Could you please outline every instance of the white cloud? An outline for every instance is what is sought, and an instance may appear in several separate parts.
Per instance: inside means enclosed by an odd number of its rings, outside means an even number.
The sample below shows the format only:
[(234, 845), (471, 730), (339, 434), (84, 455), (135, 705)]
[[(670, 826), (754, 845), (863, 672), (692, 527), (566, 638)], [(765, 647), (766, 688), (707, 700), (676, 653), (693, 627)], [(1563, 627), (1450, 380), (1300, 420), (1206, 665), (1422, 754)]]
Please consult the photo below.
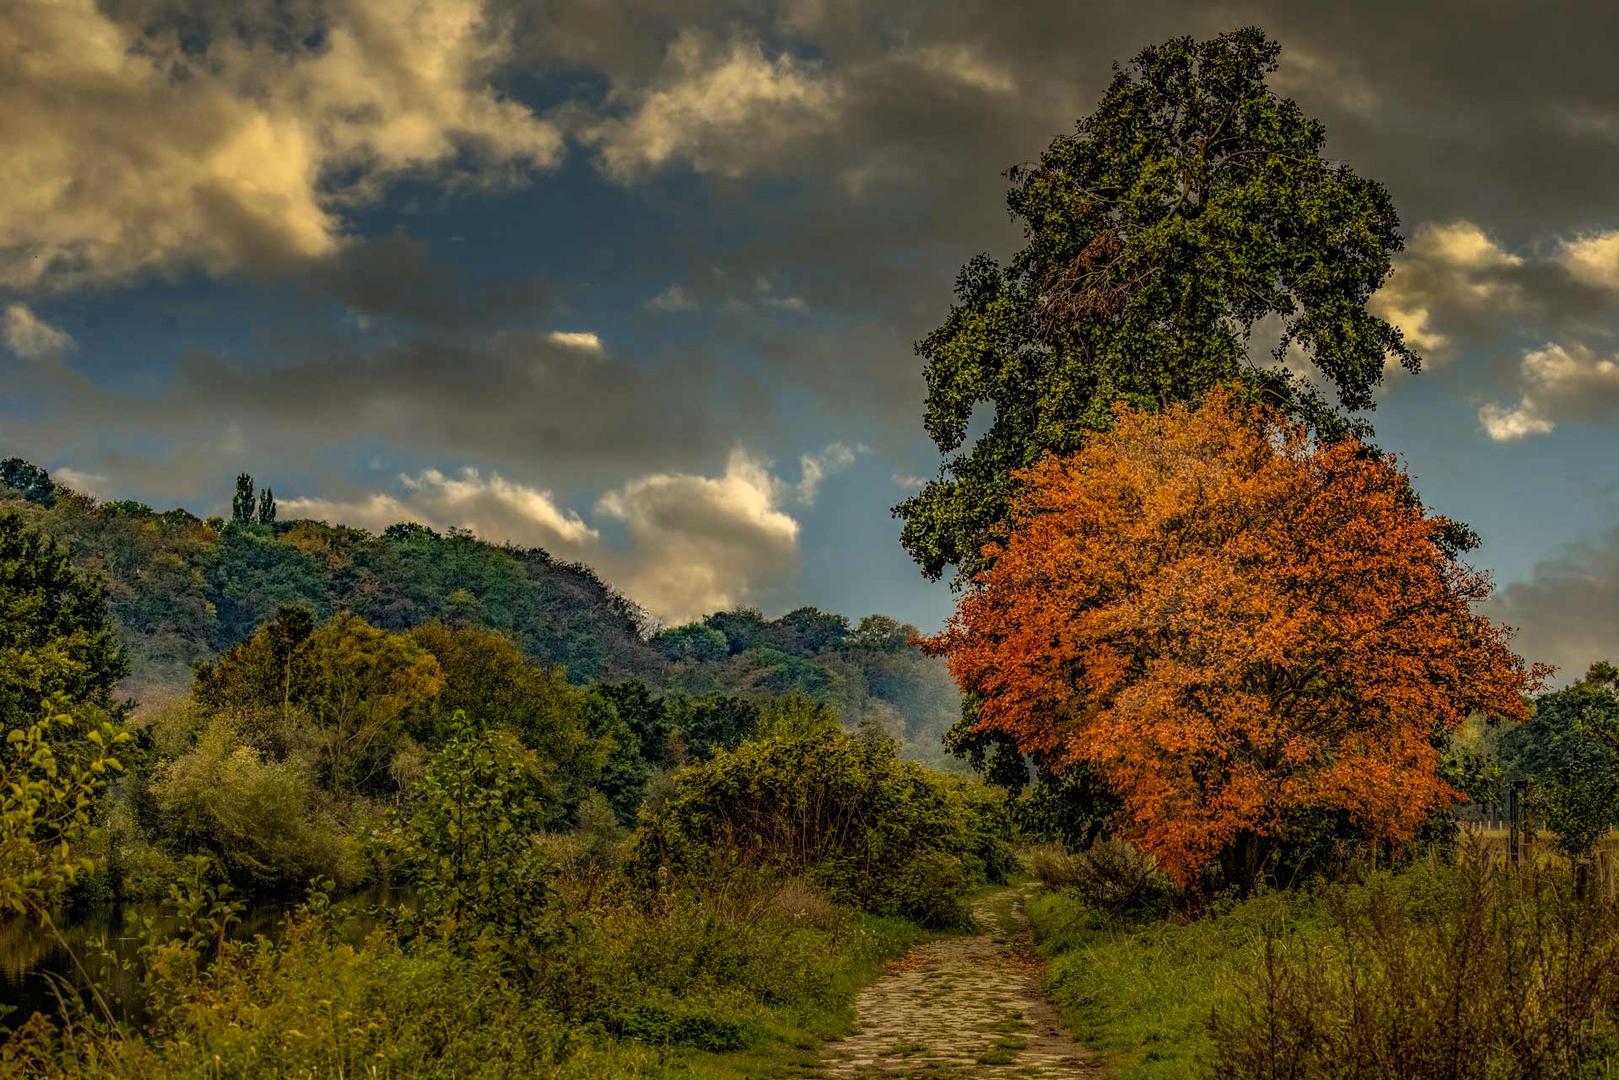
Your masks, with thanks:
[(670, 286), (648, 300), (646, 306), (654, 310), (669, 312), (676, 312), (694, 310), (697, 306), (696, 302), (691, 298), (683, 286), (676, 284)]
[(547, 336), (548, 340), (561, 347), (589, 353), (602, 353), (605, 349), (597, 333), (586, 331), (552, 331)]
[(771, 57), (757, 41), (740, 39), (723, 46), (690, 29), (678, 35), (669, 46), (662, 69), (651, 87), (636, 94), (615, 86), (611, 103), (627, 106), (622, 114), (586, 123), (578, 135), (598, 148), (601, 165), (608, 175), (623, 182), (676, 162), (684, 162), (698, 172), (736, 177), (766, 165), (787, 163), (782, 153), (796, 139), (825, 129), (836, 115), (841, 92), (839, 84), (812, 64), (783, 53)]
[(241, 266), (269, 266), (330, 254), (344, 241), (343, 210), (376, 199), (389, 180), (409, 173), (496, 183), (557, 162), (564, 147), (559, 129), (493, 90), (491, 78), (510, 58), (511, 46), (480, 0), (338, 0), (326, 5), (231, 6), (181, 24), (168, 8), (135, 0), (114, 6), (85, 0), (0, 5), (0, 98), (6, 102), (7, 150), (0, 163), (0, 286), (24, 289), (67, 288), (194, 269), (220, 275)]
[(852, 449), (843, 443), (833, 442), (817, 454), (806, 454), (801, 456), (801, 478), (796, 488), (798, 500), (806, 505), (814, 502), (822, 482), (828, 475), (849, 467), (856, 459), (857, 453), (864, 451), (864, 447)]
[(1619, 291), (1619, 229), (1578, 235), (1560, 243), (1557, 259), (1573, 278), (1586, 284)]
[(919, 490), (926, 485), (927, 481), (924, 477), (908, 474), (892, 474), (891, 481), (899, 487), (910, 490)]
[(108, 478), (100, 474), (87, 472), (68, 467), (57, 467), (49, 471), (53, 480), (77, 492), (97, 498), (104, 498), (111, 488)]
[(927, 72), (944, 75), (963, 86), (998, 95), (1012, 94), (1017, 88), (1017, 80), (1011, 71), (988, 60), (973, 46), (961, 43), (930, 44), (899, 54), (901, 58), (909, 60)]
[(1585, 346), (1550, 343), (1539, 349), (1525, 352), (1520, 365), (1521, 397), (1517, 404), (1507, 408), (1490, 402), (1479, 409), (1480, 421), (1491, 438), (1503, 442), (1552, 431), (1560, 418), (1584, 418), (1619, 405), (1619, 365), (1612, 356), (1600, 356)]
[(0, 323), (0, 334), (9, 350), (24, 359), (37, 362), (54, 361), (75, 347), (75, 342), (69, 334), (38, 317), (25, 303), (13, 303), (6, 307)]
[(1523, 265), (1523, 259), (1501, 247), (1476, 224), (1464, 220), (1447, 223), (1426, 223), (1419, 226), (1386, 284), (1371, 298), (1370, 309), (1402, 330), (1409, 345), (1423, 355), (1442, 357), (1452, 338), (1435, 325), (1443, 319), (1468, 310), (1512, 305), (1518, 299), (1515, 287), (1503, 279), (1505, 274)]
[(278, 501), (283, 518), (310, 517), (337, 521), (377, 531), (402, 521), (417, 521), (435, 528), (464, 527), (491, 541), (544, 547), (577, 557), (600, 538), (576, 513), (559, 507), (550, 493), (508, 480), (498, 473), (483, 474), (469, 467), (452, 476), (435, 469), (398, 477), (404, 494), (374, 493), (351, 501), (316, 498), (284, 498)]
[(539, 547), (588, 564), (659, 618), (677, 623), (717, 610), (753, 601), (797, 568), (799, 523), (784, 506), (812, 501), (824, 476), (851, 463), (860, 450), (835, 443), (816, 454), (803, 455), (801, 481), (791, 486), (776, 477), (764, 461), (737, 448), (718, 477), (686, 473), (655, 473), (637, 477), (602, 495), (593, 507), (598, 519), (622, 526), (625, 543), (612, 543), (577, 513), (560, 505), (552, 493), (471, 468), (450, 475), (435, 469), (399, 476), (397, 491), (371, 493), (349, 499), (296, 497), (279, 499), (282, 518), (313, 517), (380, 531), (400, 521), (416, 521), (438, 529), (466, 527), (487, 540)]
[(623, 522), (630, 537), (631, 553), (605, 560), (606, 571), (628, 595), (664, 619), (677, 622), (748, 601), (762, 585), (781, 578), (797, 567), (799, 522), (780, 508), (785, 490), (762, 461), (738, 449), (731, 454), (724, 475), (656, 474), (639, 478), (600, 498), (597, 512)]

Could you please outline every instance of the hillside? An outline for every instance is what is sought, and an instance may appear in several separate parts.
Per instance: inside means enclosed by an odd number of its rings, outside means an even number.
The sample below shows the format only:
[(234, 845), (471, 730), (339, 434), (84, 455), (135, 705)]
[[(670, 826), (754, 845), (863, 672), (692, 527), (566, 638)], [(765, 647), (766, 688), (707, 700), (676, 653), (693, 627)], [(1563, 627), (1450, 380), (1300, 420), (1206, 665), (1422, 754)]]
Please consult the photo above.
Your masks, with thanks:
[(561, 667), (571, 682), (581, 684), (639, 679), (656, 690), (696, 693), (720, 691), (763, 697), (798, 692), (835, 706), (849, 726), (874, 725), (902, 740), (914, 755), (937, 757), (940, 736), (958, 715), (958, 696), (941, 661), (923, 656), (910, 642), (914, 629), (882, 616), (869, 616), (853, 627), (846, 618), (806, 607), (772, 620), (748, 610), (715, 613), (699, 623), (657, 630), (643, 611), (582, 564), (560, 561), (541, 549), (490, 544), (461, 529), (442, 534), (419, 524), (399, 523), (380, 534), (314, 520), (275, 521), (204, 520), (181, 508), (161, 512), (132, 501), (99, 501), (52, 480), (44, 470), (14, 458), (0, 464), (0, 507), (18, 510), (67, 546), (79, 564), (107, 578), (111, 612), (129, 649), (132, 669), (122, 692), (146, 701), (186, 690), (194, 662), (219, 656), (287, 605), (307, 607), (322, 619), (345, 609), (386, 630), (403, 630), (430, 622), (482, 626), (506, 632), (536, 661)]

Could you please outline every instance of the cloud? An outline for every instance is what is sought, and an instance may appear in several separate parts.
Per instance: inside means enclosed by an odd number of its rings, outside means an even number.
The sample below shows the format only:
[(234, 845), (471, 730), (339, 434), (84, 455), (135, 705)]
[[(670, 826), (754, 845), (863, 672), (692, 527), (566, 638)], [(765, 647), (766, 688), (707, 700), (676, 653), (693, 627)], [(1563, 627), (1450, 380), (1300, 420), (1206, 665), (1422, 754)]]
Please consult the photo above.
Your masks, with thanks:
[(864, 447), (852, 449), (844, 444), (834, 442), (816, 454), (806, 454), (801, 457), (801, 478), (796, 489), (798, 500), (805, 504), (812, 504), (818, 494), (821, 483), (829, 475), (847, 468), (855, 462), (857, 453), (864, 451)]
[(49, 362), (57, 360), (75, 347), (74, 339), (69, 334), (38, 317), (25, 303), (14, 303), (7, 306), (0, 321), (0, 336), (9, 350), (23, 359), (36, 362)]
[(1496, 441), (1509, 441), (1551, 432), (1563, 419), (1613, 419), (1619, 416), (1619, 364), (1612, 355), (1602, 356), (1585, 346), (1550, 343), (1523, 356), (1519, 370), (1523, 393), (1518, 403), (1508, 408), (1490, 402), (1480, 407), (1479, 418), (1487, 434)]
[(510, 41), (479, 0), (339, 0), (325, 5), (174, 6), (154, 0), (62, 0), (0, 6), (0, 51), (13, 61), (0, 69), (0, 96), (6, 103), (7, 151), (0, 162), (0, 288), (47, 290), (119, 282), (150, 273), (268, 269), (335, 255), (345, 240), (344, 212), (376, 200), (391, 180), (408, 175), (468, 184), (503, 183), (557, 163), (564, 149), (560, 130), (494, 89), (494, 78), (510, 57)]
[(1561, 243), (1558, 259), (1575, 279), (1608, 290), (1619, 290), (1619, 229), (1578, 235)]
[(787, 490), (760, 460), (740, 450), (733, 452), (721, 477), (663, 473), (639, 477), (600, 498), (597, 513), (624, 523), (632, 553), (604, 559), (605, 572), (632, 598), (666, 620), (678, 622), (753, 600), (761, 587), (778, 582), (797, 568), (799, 523), (780, 507)]
[[(625, 542), (615, 543), (547, 491), (468, 467), (450, 475), (435, 468), (398, 476), (395, 491), (374, 492), (347, 499), (310, 496), (280, 499), (282, 518), (313, 517), (379, 531), (396, 522), (417, 521), (435, 528), (464, 527), (491, 541), (542, 547), (555, 554), (588, 563), (626, 594), (662, 619), (679, 623), (719, 609), (756, 601), (797, 569), (799, 523), (782, 505), (793, 497), (803, 501), (803, 482), (795, 489), (776, 478), (763, 460), (739, 449), (732, 452), (720, 476), (665, 471), (638, 476), (602, 494), (593, 507), (596, 518), (622, 528)], [(805, 455), (805, 480), (810, 479), (810, 462), (844, 457), (830, 447), (819, 455)]]
[(1520, 289), (1510, 273), (1523, 266), (1524, 259), (1503, 249), (1476, 223), (1462, 220), (1445, 223), (1425, 223), (1418, 227), (1385, 286), (1372, 297), (1371, 309), (1401, 329), (1411, 347), (1435, 360), (1443, 357), (1453, 338), (1436, 324), (1472, 318), (1481, 310), (1493, 315), (1520, 303)]
[(546, 336), (549, 341), (563, 348), (586, 353), (601, 353), (605, 350), (599, 337), (595, 332), (551, 331)]
[(1527, 579), (1501, 588), (1483, 609), (1491, 616), (1519, 629), (1514, 648), (1530, 659), (1551, 662), (1558, 666), (1558, 682), (1566, 683), (1580, 676), (1593, 661), (1619, 659), (1619, 562), (1619, 528), (1598, 537), (1567, 545), (1554, 556), (1536, 564)]
[(739, 39), (722, 44), (696, 29), (680, 33), (669, 45), (660, 72), (651, 85), (635, 91), (616, 86), (609, 98), (609, 115), (583, 125), (578, 137), (597, 148), (601, 167), (612, 178), (627, 183), (668, 164), (681, 162), (698, 172), (736, 177), (762, 170), (777, 171), (792, 161), (782, 152), (806, 134), (824, 129), (836, 116), (841, 90), (836, 81), (826, 77), (817, 65), (783, 53), (769, 55), (757, 40)]
[(403, 491), (398, 495), (379, 492), (351, 501), (304, 497), (279, 500), (283, 518), (306, 517), (337, 521), (380, 532), (390, 524), (413, 520), (440, 529), (464, 527), (493, 542), (536, 546), (572, 554), (583, 552), (600, 536), (575, 513), (559, 506), (550, 492), (508, 480), (497, 471), (485, 475), (475, 468), (466, 468), (451, 476), (433, 468), (397, 477)]
[(49, 471), (53, 481), (60, 483), (77, 492), (97, 498), (106, 498), (112, 489), (109, 479), (105, 476), (75, 469), (71, 467), (59, 466)]
[(695, 310), (698, 305), (689, 295), (683, 286), (676, 284), (670, 286), (649, 299), (645, 305), (648, 309), (665, 312), (678, 312)]
[[(771, 401), (760, 397), (753, 374), (724, 368), (702, 352), (672, 351), (659, 366), (554, 341), (546, 331), (502, 331), (487, 335), (434, 333), (355, 347), (321, 338), (291, 343), (277, 359), (195, 352), (180, 355), (170, 375), (134, 386), (101, 384), (72, 371), (31, 371), (13, 380), (10, 391), (24, 407), (6, 423), (9, 437), (41, 459), (73, 458), (159, 497), (192, 498), (224, 472), (273, 460), (286, 473), (312, 466), (318, 457), (352, 451), (367, 458), (380, 446), (407, 446), (413, 458), (431, 461), (449, 455), (498, 467), (507, 475), (545, 473), (590, 486), (670, 463), (712, 460), (736, 440), (774, 432), (776, 419)], [(93, 452), (84, 456), (75, 432), (98, 432)], [(119, 446), (139, 447), (116, 462), (96, 458)]]

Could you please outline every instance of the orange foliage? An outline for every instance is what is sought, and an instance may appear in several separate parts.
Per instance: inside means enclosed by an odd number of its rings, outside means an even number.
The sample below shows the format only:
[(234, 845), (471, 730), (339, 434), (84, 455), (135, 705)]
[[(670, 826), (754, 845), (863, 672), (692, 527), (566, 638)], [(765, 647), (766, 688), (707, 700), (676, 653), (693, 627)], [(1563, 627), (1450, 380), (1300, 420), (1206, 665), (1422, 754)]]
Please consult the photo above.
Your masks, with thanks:
[(1507, 631), (1470, 610), (1490, 590), (1487, 576), (1447, 557), (1433, 542), (1442, 522), (1411, 505), (1403, 473), (1350, 441), (1318, 446), (1301, 425), (1218, 392), (1199, 408), (1173, 407), (1161, 414), (1118, 410), (1115, 428), (1078, 453), (1025, 470), (1005, 542), (985, 548), (993, 562), (975, 580), (948, 626), (929, 646), (946, 655), (959, 685), (978, 699), (978, 730), (1001, 731), (1057, 767), (1083, 761), (1098, 770), (1123, 802), (1121, 829), (1182, 884), (1198, 881), (1212, 860), (1245, 838), (1275, 837), (1289, 814), (1312, 809), (1345, 812), (1369, 837), (1408, 841), (1423, 819), (1458, 796), (1437, 774), (1436, 727), (1456, 730), (1472, 711), (1522, 719), (1523, 698), (1547, 673), (1539, 664), (1529, 670), (1507, 647)]

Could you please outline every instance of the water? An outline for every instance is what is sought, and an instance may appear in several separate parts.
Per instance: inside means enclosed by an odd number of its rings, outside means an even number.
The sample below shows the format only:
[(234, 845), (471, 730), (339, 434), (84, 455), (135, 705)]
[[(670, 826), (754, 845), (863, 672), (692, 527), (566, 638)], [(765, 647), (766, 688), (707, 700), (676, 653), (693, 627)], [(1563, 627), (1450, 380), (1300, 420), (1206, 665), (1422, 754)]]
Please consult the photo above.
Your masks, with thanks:
[[(160, 904), (132, 904), (94, 909), (58, 919), (58, 934), (27, 919), (0, 920), (0, 1028), (14, 1027), (38, 1010), (54, 1016), (60, 1008), (53, 984), (64, 980), (78, 987), (86, 975), (95, 980), (116, 1016), (137, 1018), (141, 1010), (141, 982), (138, 961), (140, 948), (149, 938), (144, 923), (149, 917), (160, 940), (173, 932), (177, 922), (172, 910)], [(342, 913), (344, 936), (357, 941), (377, 925), (376, 907), (409, 903), (409, 893), (379, 888), (348, 896), (332, 906)], [(228, 932), (231, 939), (246, 940), (260, 934), (275, 940), (281, 933), (290, 904), (284, 901), (262, 901), (245, 908)]]

